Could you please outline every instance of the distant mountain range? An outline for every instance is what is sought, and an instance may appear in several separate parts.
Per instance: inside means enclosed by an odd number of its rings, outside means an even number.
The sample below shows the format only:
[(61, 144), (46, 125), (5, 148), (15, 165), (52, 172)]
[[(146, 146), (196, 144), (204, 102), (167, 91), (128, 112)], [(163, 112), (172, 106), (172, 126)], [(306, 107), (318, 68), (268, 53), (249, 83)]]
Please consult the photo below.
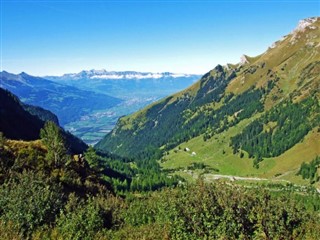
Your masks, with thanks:
[(71, 73), (60, 76), (46, 76), (47, 79), (79, 88), (107, 94), (113, 96), (126, 100), (134, 98), (134, 97), (161, 98), (181, 90), (189, 86), (201, 77), (201, 75), (189, 74), (181, 74), (165, 72), (163, 73), (139, 72), (131, 71), (119, 71), (93, 70), (83, 71), (77, 73)]
[(45, 108), (51, 111), (57, 115), (61, 124), (64, 125), (70, 122), (78, 120), (83, 115), (90, 113), (94, 110), (112, 108), (123, 101), (118, 98), (104, 94), (77, 88), (72, 86), (68, 86), (63, 84), (54, 82), (40, 77), (35, 77), (23, 72), (19, 74), (12, 74), (4, 71), (0, 73), (0, 87), (7, 89), (15, 94), (25, 103)]
[(187, 78), (194, 77), (198, 78), (200, 76), (195, 74), (173, 73), (167, 72), (157, 73), (147, 72), (125, 71), (107, 71), (104, 69), (100, 70), (96, 70), (92, 69), (93, 70), (84, 70), (78, 73), (71, 73), (65, 74), (61, 76), (46, 76), (45, 78), (53, 80), (70, 80), (93, 79), (102, 79), (106, 80), (127, 79), (125, 80), (134, 79), (132, 80), (146, 79), (153, 80), (151, 79), (170, 78), (180, 78), (182, 77)]
[(205, 164), (210, 168), (225, 174), (276, 176), (294, 177), (303, 161), (310, 161), (320, 154), (320, 54), (320, 17), (301, 20), (297, 28), (292, 32), (276, 42), (262, 54), (255, 57), (243, 56), (240, 63), (236, 64), (219, 65), (207, 73), (198, 81), (190, 87), (178, 93), (169, 96), (131, 115), (123, 117), (119, 120), (115, 128), (101, 141), (95, 146), (99, 149), (111, 151), (118, 155), (140, 159), (160, 159), (163, 167), (171, 171), (179, 171), (190, 166), (195, 162)]

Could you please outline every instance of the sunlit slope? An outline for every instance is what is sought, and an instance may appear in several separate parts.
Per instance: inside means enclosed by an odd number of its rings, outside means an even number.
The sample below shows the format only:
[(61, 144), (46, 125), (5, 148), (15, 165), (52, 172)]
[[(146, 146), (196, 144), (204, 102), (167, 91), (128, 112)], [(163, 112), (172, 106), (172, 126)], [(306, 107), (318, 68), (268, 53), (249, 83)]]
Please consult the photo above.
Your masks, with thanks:
[[(319, 147), (320, 143), (318, 129), (320, 120), (319, 93), (320, 71), (320, 18), (311, 18), (300, 21), (296, 29), (281, 40), (276, 42), (264, 53), (256, 57), (243, 56), (240, 63), (223, 66), (219, 65), (205, 75), (196, 83), (189, 88), (155, 103), (138, 112), (120, 119), (113, 131), (97, 144), (98, 149), (111, 151), (120, 155), (136, 158), (148, 159), (150, 158), (163, 159), (163, 167), (171, 169), (183, 168), (194, 162), (202, 162), (211, 167), (212, 173), (216, 170), (224, 174), (253, 175), (269, 177), (275, 176), (280, 177), (286, 172), (296, 170), (303, 161), (309, 161), (320, 154)], [(182, 150), (186, 147), (191, 148), (190, 153)]]

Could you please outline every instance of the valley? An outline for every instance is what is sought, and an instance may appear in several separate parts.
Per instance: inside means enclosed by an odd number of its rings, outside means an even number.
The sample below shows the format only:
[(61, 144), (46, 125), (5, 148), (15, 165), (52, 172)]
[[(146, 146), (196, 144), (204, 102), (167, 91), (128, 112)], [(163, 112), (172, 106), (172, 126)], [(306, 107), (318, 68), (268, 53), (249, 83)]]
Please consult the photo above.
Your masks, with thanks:
[(151, 103), (185, 88), (193, 83), (200, 78), (200, 75), (186, 74), (160, 73), (118, 72), (112, 72), (92, 70), (90, 71), (83, 71), (77, 74), (66, 74), (60, 77), (54, 76), (47, 76), (43, 78), (31, 76), (25, 73), (22, 73), (17, 75), (6, 72), (1, 72), (0, 77), (0, 86), (11, 91), (19, 97), (26, 103), (43, 107), (49, 109), (58, 116), (61, 124), (65, 129), (83, 140), (88, 144), (93, 145), (102, 139), (105, 134), (111, 131), (121, 116), (127, 115), (139, 110)]
[(320, 18), (311, 18), (300, 21), (296, 29), (275, 43), (262, 54), (255, 57), (243, 56), (241, 62), (237, 64), (218, 65), (189, 88), (160, 100), (133, 114), (120, 118), (115, 128), (95, 146), (101, 151), (105, 149), (121, 156), (149, 160), (156, 160), (164, 171), (192, 180), (196, 176), (201, 176), (227, 175), (248, 178), (254, 177), (285, 181), (303, 185), (311, 183), (319, 187), (319, 173), (312, 173), (312, 179), (303, 179), (298, 174), (303, 162), (310, 162), (320, 155), (320, 137), (319, 132), (320, 120), (319, 81), (320, 51), (319, 47), (320, 35)]
[(105, 110), (97, 110), (90, 113), (91, 114), (81, 116), (78, 120), (73, 122), (67, 123), (64, 127), (73, 134), (79, 137), (83, 140), (88, 144), (93, 145), (100, 141), (103, 137), (113, 129), (117, 122), (119, 118), (125, 115), (130, 114), (134, 112), (159, 99), (160, 98), (154, 97), (133, 97), (129, 98), (116, 106)]
[(0, 240), (37, 240), (41, 239), (74, 240), (186, 240), (239, 239), (248, 240), (319, 239), (320, 227), (320, 21), (318, 2), (284, 1), (133, 1), (51, 1), (37, 2), (5, 1), (0, 3), (1, 13), (0, 125)]

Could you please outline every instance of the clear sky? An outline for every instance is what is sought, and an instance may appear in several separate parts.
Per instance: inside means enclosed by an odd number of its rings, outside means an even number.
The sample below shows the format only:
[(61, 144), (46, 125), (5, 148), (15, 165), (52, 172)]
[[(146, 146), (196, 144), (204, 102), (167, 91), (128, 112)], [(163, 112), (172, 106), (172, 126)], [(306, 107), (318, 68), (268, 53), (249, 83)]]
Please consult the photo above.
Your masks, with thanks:
[(185, 73), (205, 73), (218, 64), (235, 63), (239, 62), (241, 54), (255, 56), (265, 51), (272, 43), (293, 30), (300, 19), (320, 15), (320, 0), (285, 1), (281, 0), (247, 0), (243, 1), (229, 0), (216, 1), (212, 0), (183, 0), (160, 1), (126, 0), (113, 1), (107, 0), (78, 1), (70, 0), (23, 0), (19, 1), (11, 0), (1, 0), (1, 70), (17, 73), (24, 71), (33, 75), (58, 75), (92, 69), (102, 69), (119, 71), (126, 70), (160, 72), (165, 71)]

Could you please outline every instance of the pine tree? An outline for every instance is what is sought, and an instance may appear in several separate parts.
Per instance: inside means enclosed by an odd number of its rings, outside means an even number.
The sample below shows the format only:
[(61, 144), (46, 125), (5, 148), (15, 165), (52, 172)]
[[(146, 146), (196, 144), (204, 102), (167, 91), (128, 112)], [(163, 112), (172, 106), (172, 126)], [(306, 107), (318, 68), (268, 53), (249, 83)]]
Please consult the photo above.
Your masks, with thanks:
[(96, 169), (98, 170), (100, 166), (100, 158), (96, 153), (95, 149), (91, 146), (89, 146), (89, 147), (85, 153), (85, 155), (84, 153), (85, 159), (89, 164), (91, 168)]
[(67, 152), (64, 139), (59, 128), (54, 122), (48, 121), (45, 125), (43, 129), (41, 129), (40, 134), (41, 139), (44, 145), (46, 146), (47, 150), (46, 158), (49, 163), (49, 164), (53, 164), (58, 167), (66, 163), (67, 157)]

